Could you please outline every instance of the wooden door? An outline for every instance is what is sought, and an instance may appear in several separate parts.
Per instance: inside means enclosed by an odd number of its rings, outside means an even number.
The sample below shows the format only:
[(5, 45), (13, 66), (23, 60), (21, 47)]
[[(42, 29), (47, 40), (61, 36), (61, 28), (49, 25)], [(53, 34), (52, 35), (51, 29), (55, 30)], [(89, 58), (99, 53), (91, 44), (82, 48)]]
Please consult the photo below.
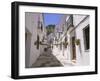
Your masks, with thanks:
[(72, 60), (76, 60), (76, 52), (75, 41), (75, 37), (72, 37)]

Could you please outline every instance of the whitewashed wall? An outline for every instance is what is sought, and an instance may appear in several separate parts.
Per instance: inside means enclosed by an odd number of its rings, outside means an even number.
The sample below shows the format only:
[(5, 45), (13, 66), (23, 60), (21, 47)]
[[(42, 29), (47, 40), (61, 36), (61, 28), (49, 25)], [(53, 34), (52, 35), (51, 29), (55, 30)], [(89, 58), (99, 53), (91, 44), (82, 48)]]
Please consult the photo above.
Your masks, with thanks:
[[(40, 40), (43, 38), (41, 37), (43, 33), (39, 32), (37, 32), (38, 22), (39, 17), (40, 15), (40, 20), (43, 21), (41, 15), (42, 17), (42, 15), (35, 13), (28, 13), (28, 11), (25, 15), (26, 20), (25, 18), (26, 21), (25, 24), (27, 31), (28, 29), (31, 34), (31, 40), (30, 49), (30, 53), (27, 55), (26, 53), (26, 57), (27, 56), (30, 56), (26, 58), (27, 62), (29, 59), (29, 64), (26, 65), (29, 67), (31, 67), (34, 62), (36, 61), (40, 54), (43, 50), (43, 48), (41, 45), (38, 50), (35, 44), (34, 46), (34, 43), (37, 39), (37, 33), (40, 37)], [(27, 47), (27, 46), (26, 45), (26, 47)]]
[(73, 15), (73, 25), (75, 26), (79, 24), (86, 16), (87, 15), (83, 15), (75, 14), (77, 15)]
[[(80, 46), (76, 46), (76, 53), (77, 55), (76, 54), (77, 58), (77, 63), (80, 64), (85, 65), (89, 65), (89, 59), (90, 61), (89, 55), (89, 51), (86, 51), (84, 47), (84, 41), (83, 32), (83, 28), (85, 28), (89, 23), (89, 16), (86, 20), (85, 18), (85, 21), (80, 24), (76, 29), (75, 32), (76, 30), (76, 39), (80, 39), (80, 42), (81, 46), (79, 47)], [(84, 16), (82, 16), (82, 18), (79, 17), (79, 18), (76, 16), (77, 18), (77, 20), (78, 18), (80, 22), (80, 19), (84, 18)], [(75, 23), (77, 21), (76, 19)], [(80, 51), (81, 49), (81, 53)], [(75, 19), (75, 16), (74, 17)]]

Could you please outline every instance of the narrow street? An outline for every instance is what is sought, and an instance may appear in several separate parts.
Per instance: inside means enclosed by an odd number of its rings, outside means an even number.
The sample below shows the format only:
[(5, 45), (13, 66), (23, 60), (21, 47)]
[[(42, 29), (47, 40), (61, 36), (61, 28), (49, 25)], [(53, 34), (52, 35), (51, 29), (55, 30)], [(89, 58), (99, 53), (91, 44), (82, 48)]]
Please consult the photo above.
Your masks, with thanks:
[(53, 51), (50, 47), (47, 51), (45, 51), (40, 55), (36, 61), (32, 66), (32, 68), (37, 67), (52, 67), (65, 66), (73, 66), (73, 64), (67, 60), (66, 59), (65, 57), (62, 57), (62, 55), (60, 55), (59, 51), (57, 52), (58, 51), (54, 52)]
[(45, 53), (43, 53), (39, 56), (37, 60), (32, 66), (32, 68), (35, 67), (52, 67), (63, 66), (60, 62), (52, 53), (52, 52), (50, 48), (46, 51), (43, 52)]
[[(62, 66), (60, 67), (66, 66), (67, 67), (85, 65), (89, 65), (90, 63), (89, 59), (90, 61), (89, 49), (90, 51), (89, 42), (90, 44), (89, 37), (89, 32), (90, 28), (89, 21), (89, 15), (64, 14), (45, 13), (33, 13), (27, 12), (25, 16), (26, 17), (26, 21), (24, 22), (28, 22), (25, 25), (26, 29), (25, 27), (25, 66), (26, 68), (43, 67), (55, 67)], [(35, 18), (37, 20), (34, 20)], [(34, 21), (34, 24), (33, 22)], [(76, 22), (73, 22), (74, 21)]]

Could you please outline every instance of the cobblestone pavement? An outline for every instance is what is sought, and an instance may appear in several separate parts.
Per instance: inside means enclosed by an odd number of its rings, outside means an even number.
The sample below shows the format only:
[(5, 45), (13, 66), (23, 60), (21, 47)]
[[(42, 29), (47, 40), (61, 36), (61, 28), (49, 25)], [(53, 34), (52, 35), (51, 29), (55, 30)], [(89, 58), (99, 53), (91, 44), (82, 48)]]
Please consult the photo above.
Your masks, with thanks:
[(53, 55), (51, 50), (49, 48), (46, 52), (42, 53), (36, 61), (32, 66), (32, 68), (37, 67), (53, 67), (64, 66), (59, 62), (61, 61), (58, 61), (56, 57)]

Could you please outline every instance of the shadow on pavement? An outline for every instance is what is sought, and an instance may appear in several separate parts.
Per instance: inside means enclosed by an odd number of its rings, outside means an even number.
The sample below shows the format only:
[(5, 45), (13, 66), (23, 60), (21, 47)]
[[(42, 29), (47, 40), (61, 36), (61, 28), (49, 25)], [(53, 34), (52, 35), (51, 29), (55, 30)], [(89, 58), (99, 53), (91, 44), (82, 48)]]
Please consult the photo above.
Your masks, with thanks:
[(45, 51), (41, 54), (40, 55), (36, 61), (32, 66), (31, 68), (38, 67), (53, 67), (64, 66), (60, 63), (59, 59), (58, 61), (57, 59), (52, 53), (52, 51), (50, 47), (49, 49), (45, 49)]

